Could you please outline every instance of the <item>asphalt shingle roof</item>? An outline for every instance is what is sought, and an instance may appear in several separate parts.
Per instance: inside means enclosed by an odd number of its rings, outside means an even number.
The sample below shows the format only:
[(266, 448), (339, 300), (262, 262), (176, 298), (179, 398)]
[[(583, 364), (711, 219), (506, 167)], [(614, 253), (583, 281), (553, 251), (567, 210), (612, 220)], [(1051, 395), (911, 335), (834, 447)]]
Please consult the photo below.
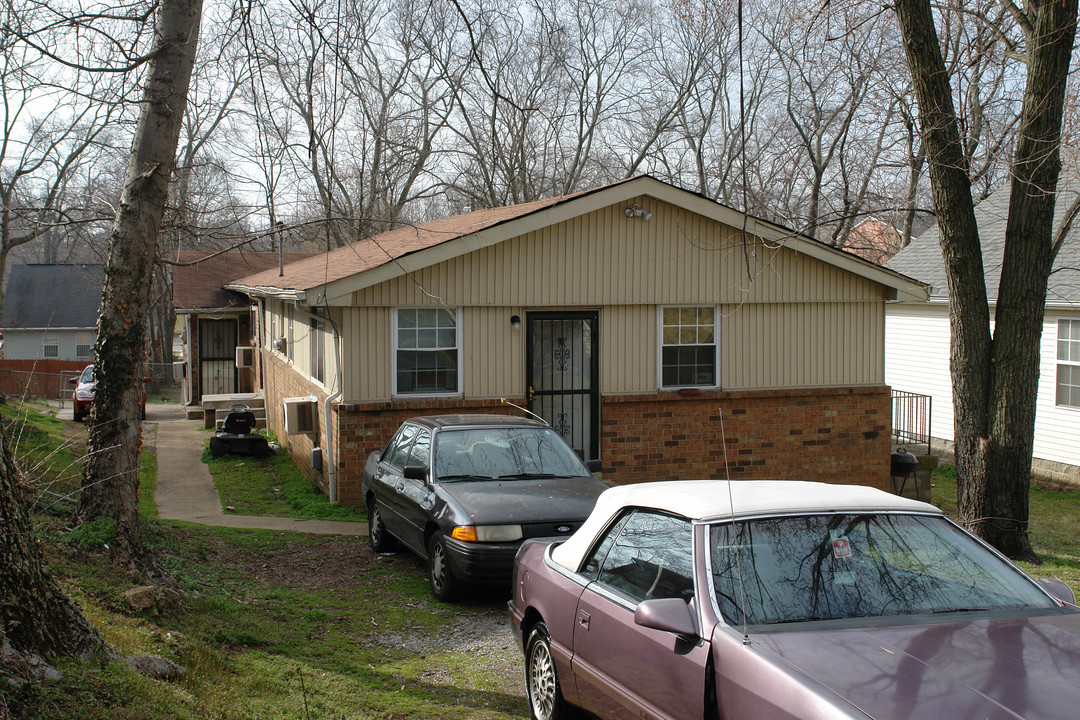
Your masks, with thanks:
[(79, 265), (69, 264), (29, 264), (12, 266), (4, 291), (3, 315), (0, 319), (0, 326), (13, 329), (64, 328), (96, 328), (104, 280), (104, 266), (94, 264)]
[[(976, 205), (976, 218), (979, 229), (988, 297), (993, 301), (997, 296), (1001, 270), (1011, 188), (1006, 185)], [(931, 298), (943, 299), (949, 297), (944, 263), (939, 243), (940, 231), (935, 224), (886, 263), (886, 267), (931, 285)], [(1080, 223), (1075, 223), (1058, 254), (1048, 285), (1047, 304), (1080, 304)], [(1063, 178), (1055, 205), (1055, 228), (1059, 226), (1065, 214), (1080, 190), (1080, 179), (1069, 182)]]
[[(229, 252), (207, 258), (207, 252), (185, 251), (177, 254), (176, 261), (183, 264), (175, 266), (172, 271), (173, 281), (173, 306), (179, 310), (203, 310), (245, 307), (250, 300), (245, 296), (222, 287), (235, 278), (264, 271), (276, 278), (279, 259), (278, 253), (266, 252)], [(304, 253), (285, 253), (283, 259), (286, 266), (311, 256)]]

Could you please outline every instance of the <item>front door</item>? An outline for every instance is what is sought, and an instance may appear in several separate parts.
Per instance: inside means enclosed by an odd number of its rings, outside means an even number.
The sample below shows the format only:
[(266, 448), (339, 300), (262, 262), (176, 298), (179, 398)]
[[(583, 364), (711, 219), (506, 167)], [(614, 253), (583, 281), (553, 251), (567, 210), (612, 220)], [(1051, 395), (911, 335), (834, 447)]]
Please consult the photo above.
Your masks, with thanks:
[(231, 394), (237, 391), (236, 375), (237, 319), (215, 320), (202, 319), (199, 323), (199, 362), (200, 396), (215, 394)]
[(536, 312), (527, 314), (527, 363), (526, 380), (528, 387), (529, 409), (546, 420), (584, 460), (599, 459), (599, 440), (598, 315), (596, 311)]

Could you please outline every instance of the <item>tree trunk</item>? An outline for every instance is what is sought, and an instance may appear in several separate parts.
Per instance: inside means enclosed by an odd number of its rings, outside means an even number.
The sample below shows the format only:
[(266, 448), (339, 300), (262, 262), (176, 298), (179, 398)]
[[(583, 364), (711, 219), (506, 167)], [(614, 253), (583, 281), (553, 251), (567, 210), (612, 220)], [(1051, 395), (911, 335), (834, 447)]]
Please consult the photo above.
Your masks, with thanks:
[(146, 356), (145, 343), (157, 241), (195, 57), (203, 0), (163, 0), (157, 12), (154, 54), (150, 62), (141, 116), (136, 132), (117, 215), (110, 237), (95, 362), (96, 389), (92, 405), (89, 450), (80, 497), (79, 516), (82, 522), (105, 516), (116, 520), (118, 550), (134, 560), (142, 556), (138, 532), (137, 495), (141, 433), (140, 401)]
[(1013, 558), (1035, 559), (1027, 535), (1028, 502), (1040, 341), (1048, 275), (1053, 261), (1052, 220), (1059, 164), (1058, 151), (1064, 94), (1075, 29), (1077, 0), (1026, 5), (1034, 20), (1028, 39), (1028, 78), (1013, 170), (1014, 175), (994, 336), (990, 334), (987, 292), (969, 174), (929, 0), (898, 0), (895, 5), (920, 108), (920, 131), (925, 145), (949, 289), (951, 328), (951, 357), (959, 511), (963, 522), (973, 531)]
[(108, 652), (104, 642), (82, 613), (64, 594), (46, 570), (40, 546), (33, 537), (29, 513), (21, 495), (17, 471), (10, 454), (6, 429), (0, 431), (0, 660), (4, 659), (6, 646), (18, 653), (46, 659), (57, 656), (85, 657)]

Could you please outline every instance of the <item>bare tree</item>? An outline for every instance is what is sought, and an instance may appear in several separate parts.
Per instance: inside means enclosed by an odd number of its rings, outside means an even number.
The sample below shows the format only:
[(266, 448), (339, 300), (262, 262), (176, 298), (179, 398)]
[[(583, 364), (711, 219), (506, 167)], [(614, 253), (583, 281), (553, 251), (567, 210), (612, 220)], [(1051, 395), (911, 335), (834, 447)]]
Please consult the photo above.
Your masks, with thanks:
[(1021, 114), (1011, 168), (1012, 186), (994, 329), (991, 334), (987, 291), (974, 206), (975, 183), (965, 134), (954, 106), (954, 94), (929, 0), (898, 0), (895, 6), (918, 99), (920, 130), (925, 144), (948, 281), (951, 325), (951, 367), (955, 415), (959, 512), (969, 528), (1013, 558), (1035, 558), (1028, 539), (1028, 502), (1041, 336), (1049, 272), (1061, 243), (1052, 226), (1060, 165), (1060, 135), (1077, 18), (1077, 1), (1027, 3), (1022, 9), (1007, 1), (1003, 5), (1023, 34), (998, 39), (1022, 55), (1026, 74)]
[(123, 98), (126, 88), (123, 78), (59, 66), (49, 54), (49, 45), (54, 42), (48, 9), (30, 5), (23, 7), (6, 2), (0, 9), (4, 30), (0, 37), (0, 88), (3, 92), (0, 117), (3, 123), (0, 145), (0, 299), (2, 303), (2, 281), (11, 251), (46, 236), (55, 248), (67, 231), (98, 218), (88, 217), (87, 208), (69, 205), (80, 194), (73, 191), (80, 174), (101, 158), (115, 139), (110, 129), (121, 121), (124, 110)]

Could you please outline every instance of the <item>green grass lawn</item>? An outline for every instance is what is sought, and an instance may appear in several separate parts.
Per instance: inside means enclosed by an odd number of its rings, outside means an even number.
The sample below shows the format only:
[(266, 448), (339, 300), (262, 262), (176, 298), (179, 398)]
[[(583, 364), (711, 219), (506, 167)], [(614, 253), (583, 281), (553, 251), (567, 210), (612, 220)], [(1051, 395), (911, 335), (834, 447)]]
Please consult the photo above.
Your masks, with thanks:
[(282, 451), (263, 459), (229, 454), (218, 458), (211, 457), (208, 447), (202, 453), (222, 502), (222, 507), (232, 507), (237, 514), (313, 519), (366, 521), (366, 509), (341, 507), (330, 502), (328, 496), (302, 473), (290, 455)]
[[(155, 519), (156, 458), (145, 453), (139, 493), (142, 541), (184, 594), (180, 603), (157, 612), (133, 612), (121, 594), (133, 584), (104, 547), (109, 530), (103, 526), (71, 531), (71, 504), (62, 501), (48, 511), (38, 502), (35, 525), (54, 576), (118, 653), (160, 655), (184, 666), (183, 679), (169, 683), (143, 677), (120, 663), (57, 661), (63, 680), (15, 690), (0, 678), (0, 706), (19, 718), (121, 720), (156, 718), (240, 720), (342, 718), (365, 720), (393, 718), (507, 720), (528, 715), (521, 692), (521, 656), (505, 626), (505, 594), (480, 597), (449, 607), (432, 599), (421, 563), (410, 555), (374, 557), (363, 538), (212, 528)], [(77, 460), (86, 437), (82, 426), (33, 415), (21, 433), (24, 457), (39, 469), (32, 484), (59, 493), (75, 493), (81, 481)], [(481, 654), (467, 643), (472, 627), (496, 617), (503, 625), (504, 643)], [(289, 460), (280, 455), (259, 470), (276, 478), (267, 488), (287, 486)], [(218, 467), (227, 475), (240, 475), (249, 461), (236, 457)], [(7, 421), (18, 417), (9, 407), (3, 413)], [(69, 450), (73, 456), (45, 463)]]
[[(1021, 562), (1017, 564), (1034, 577), (1054, 577), (1066, 582), (1080, 599), (1080, 536), (1077, 519), (1080, 515), (1080, 492), (1048, 490), (1034, 486), (1030, 493), (1029, 508), (1030, 538), (1033, 548), (1042, 562), (1038, 565)], [(954, 520), (957, 516), (957, 502), (955, 468), (951, 465), (942, 465), (933, 472), (932, 502), (943, 509)]]

